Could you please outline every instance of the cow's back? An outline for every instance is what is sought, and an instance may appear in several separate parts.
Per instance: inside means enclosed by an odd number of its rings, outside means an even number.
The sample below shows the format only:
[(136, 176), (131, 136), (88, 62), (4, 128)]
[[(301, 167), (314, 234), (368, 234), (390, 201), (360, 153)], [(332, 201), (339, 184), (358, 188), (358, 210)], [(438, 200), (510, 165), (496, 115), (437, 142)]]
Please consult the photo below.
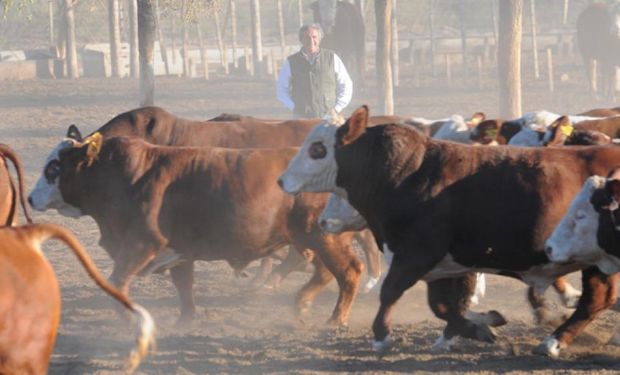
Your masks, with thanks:
[(0, 225), (10, 225), (15, 224), (17, 217), (16, 211), (17, 209), (17, 203), (16, 190), (9, 172), (6, 160), (2, 157), (0, 157)]
[(0, 249), (0, 316), (0, 374), (45, 374), (52, 351), (60, 318), (60, 294), (58, 285), (51, 266), (41, 254), (26, 246), (23, 238), (19, 238), (17, 232), (2, 230)]

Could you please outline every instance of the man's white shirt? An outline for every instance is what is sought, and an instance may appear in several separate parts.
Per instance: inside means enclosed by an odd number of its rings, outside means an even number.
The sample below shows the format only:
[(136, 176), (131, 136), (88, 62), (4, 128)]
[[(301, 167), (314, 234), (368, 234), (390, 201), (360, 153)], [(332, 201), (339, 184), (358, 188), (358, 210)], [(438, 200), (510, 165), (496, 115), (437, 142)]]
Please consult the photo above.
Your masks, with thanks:
[[(351, 102), (353, 87), (352, 81), (341, 59), (334, 53), (334, 67), (336, 78), (336, 101), (334, 106), (334, 110), (339, 113)], [(288, 57), (283, 63), (278, 78), (276, 86), (277, 95), (277, 99), (286, 106), (289, 110), (293, 110), (295, 106), (291, 94), (291, 69)]]

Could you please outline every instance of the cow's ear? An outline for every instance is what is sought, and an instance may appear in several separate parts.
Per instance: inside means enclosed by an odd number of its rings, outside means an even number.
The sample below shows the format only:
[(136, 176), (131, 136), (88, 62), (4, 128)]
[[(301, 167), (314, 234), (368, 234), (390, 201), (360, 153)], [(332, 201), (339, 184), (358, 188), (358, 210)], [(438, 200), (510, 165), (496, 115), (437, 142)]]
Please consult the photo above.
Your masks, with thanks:
[(365, 132), (368, 121), (369, 115), (369, 111), (367, 106), (363, 105), (356, 110), (347, 121), (346, 126), (348, 127), (347, 132), (344, 136), (342, 140), (342, 144), (345, 145), (349, 144), (353, 142), (360, 136)]
[(97, 157), (101, 149), (101, 144), (102, 146), (103, 139), (101, 134), (97, 132), (90, 136), (84, 141), (87, 147), (86, 153), (86, 157), (90, 160), (92, 160)]
[(71, 124), (68, 128), (67, 132), (66, 137), (77, 141), (81, 143), (83, 140), (81, 133), (75, 124)]
[(547, 141), (546, 140), (545, 146), (560, 145), (564, 143), (567, 137), (571, 134), (573, 129), (567, 116), (561, 116), (550, 125), (549, 124), (548, 131), (551, 133)]
[(606, 189), (608, 193), (616, 202), (620, 202), (620, 180), (618, 179), (611, 179), (606, 182)]
[(475, 127), (479, 124), (486, 119), (486, 117), (484, 113), (480, 112), (476, 112), (476, 113), (472, 115), (471, 119), (466, 123), (467, 127), (471, 129), (471, 128)]

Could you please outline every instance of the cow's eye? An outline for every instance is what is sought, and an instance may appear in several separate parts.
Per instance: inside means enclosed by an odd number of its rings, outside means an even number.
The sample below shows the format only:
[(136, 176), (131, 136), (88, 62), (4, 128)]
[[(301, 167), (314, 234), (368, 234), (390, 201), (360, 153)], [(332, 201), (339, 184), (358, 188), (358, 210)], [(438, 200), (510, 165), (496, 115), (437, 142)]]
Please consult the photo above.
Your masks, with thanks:
[(46, 167), (44, 171), (44, 175), (46, 179), (50, 184), (54, 183), (56, 179), (60, 174), (61, 170), (61, 166), (59, 161), (55, 160), (49, 162)]
[(311, 159), (321, 159), (325, 157), (327, 153), (327, 150), (323, 143), (319, 142), (314, 142), (309, 148), (308, 152)]
[(578, 221), (582, 220), (586, 218), (586, 214), (584, 212), (578, 211), (575, 217), (575, 219)]

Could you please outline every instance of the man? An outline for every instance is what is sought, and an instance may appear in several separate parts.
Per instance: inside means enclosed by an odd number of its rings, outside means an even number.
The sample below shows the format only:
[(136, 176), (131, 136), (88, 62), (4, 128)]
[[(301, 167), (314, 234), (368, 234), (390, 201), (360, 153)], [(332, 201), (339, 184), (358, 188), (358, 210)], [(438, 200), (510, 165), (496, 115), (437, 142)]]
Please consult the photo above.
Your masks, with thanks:
[(301, 27), (299, 31), (299, 39), (302, 44), (301, 50), (284, 60), (277, 83), (277, 99), (292, 111), (295, 117), (322, 117), (339, 113), (350, 103), (352, 95), (352, 81), (341, 59), (332, 51), (319, 48), (322, 35), (320, 24), (313, 23)]

